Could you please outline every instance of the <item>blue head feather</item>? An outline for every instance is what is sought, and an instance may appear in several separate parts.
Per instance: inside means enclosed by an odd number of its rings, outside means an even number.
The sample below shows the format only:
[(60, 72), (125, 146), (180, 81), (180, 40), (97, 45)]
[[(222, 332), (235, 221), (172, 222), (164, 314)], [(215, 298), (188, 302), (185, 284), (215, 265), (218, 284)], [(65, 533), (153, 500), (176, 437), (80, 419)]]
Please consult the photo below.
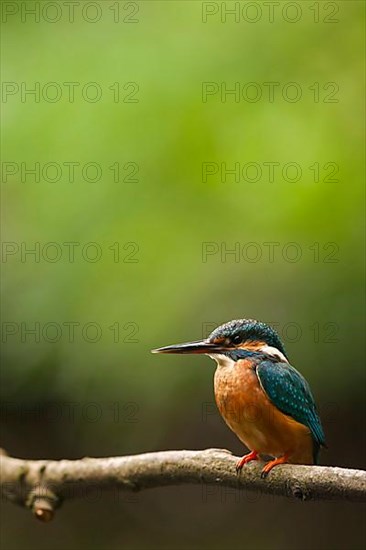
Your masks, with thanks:
[(251, 319), (241, 319), (231, 321), (220, 326), (211, 333), (208, 339), (210, 341), (215, 341), (226, 340), (233, 343), (234, 346), (244, 342), (252, 342), (263, 341), (269, 346), (276, 348), (287, 358), (286, 352), (278, 334), (272, 327), (262, 322)]

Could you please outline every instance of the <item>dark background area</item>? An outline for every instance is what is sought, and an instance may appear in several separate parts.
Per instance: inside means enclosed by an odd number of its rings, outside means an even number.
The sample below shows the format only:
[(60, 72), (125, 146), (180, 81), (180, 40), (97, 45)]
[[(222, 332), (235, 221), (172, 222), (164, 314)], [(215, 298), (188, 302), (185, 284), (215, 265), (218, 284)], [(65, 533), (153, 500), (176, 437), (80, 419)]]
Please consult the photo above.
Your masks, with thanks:
[[(2, 78), (13, 92), (3, 95), (3, 162), (3, 208), (1, 413), (1, 445), (12, 456), (53, 459), (122, 455), (169, 449), (227, 448), (240, 457), (245, 450), (220, 417), (213, 403), (213, 362), (204, 357), (168, 357), (150, 355), (150, 348), (200, 338), (222, 322), (247, 316), (275, 324), (293, 363), (309, 381), (319, 406), (329, 448), (322, 452), (320, 464), (365, 468), (365, 419), (363, 246), (364, 178), (363, 122), (364, 118), (364, 3), (353, 2), (296, 2), (298, 13), (280, 3), (271, 23), (265, 3), (256, 1), (259, 17), (241, 1), (239, 16), (224, 16), (220, 1), (207, 8), (199, 1), (100, 2), (82, 12), (82, 1), (72, 22), (62, 2), (60, 19), (52, 23), (58, 11), (40, 11), (39, 22), (22, 10), (34, 8), (34, 2), (9, 2), (20, 9), (3, 17)], [(26, 510), (2, 502), (1, 543), (5, 549), (201, 549), (205, 550), (362, 549), (365, 543), (365, 507), (344, 502), (297, 502), (251, 493), (197, 486), (156, 489), (137, 494), (96, 494), (65, 503), (48, 526), (37, 523)], [(87, 163), (96, 163), (102, 177), (92, 182), (94, 171), (82, 172)], [(64, 82), (76, 82), (74, 102), (70, 100)], [(64, 163), (78, 163), (72, 179)], [(240, 163), (239, 177), (224, 173)], [(295, 178), (289, 162), (300, 167), (301, 177)], [(224, 94), (239, 83), (240, 96)], [(26, 171), (39, 163), (40, 178)], [(76, 243), (74, 260), (68, 252), (71, 242)], [(274, 96), (269, 97), (268, 82), (275, 83)], [(99, 100), (91, 100), (94, 89), (102, 91)], [(268, 163), (278, 163), (271, 179)], [(119, 163), (120, 174), (115, 182), (114, 163)], [(216, 93), (204, 95), (209, 82)], [(217, 173), (204, 177), (205, 166)], [(35, 96), (21, 90), (35, 88)]]

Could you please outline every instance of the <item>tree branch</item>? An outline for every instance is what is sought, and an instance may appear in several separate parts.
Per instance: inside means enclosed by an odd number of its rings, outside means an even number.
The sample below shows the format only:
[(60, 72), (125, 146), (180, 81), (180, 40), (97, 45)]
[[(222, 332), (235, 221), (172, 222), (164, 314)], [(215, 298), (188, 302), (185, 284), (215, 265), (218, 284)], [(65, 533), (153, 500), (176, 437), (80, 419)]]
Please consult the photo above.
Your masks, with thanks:
[(78, 460), (26, 460), (9, 457), (3, 453), (0, 458), (1, 490), (3, 498), (31, 509), (37, 518), (43, 521), (49, 521), (53, 517), (55, 509), (65, 500), (82, 496), (91, 491), (114, 489), (137, 491), (144, 489), (171, 485), (190, 484), (198, 484), (222, 486), (296, 498), (303, 500), (331, 500), (366, 501), (366, 472), (362, 470), (347, 469), (336, 467), (289, 465), (277, 466), (266, 479), (261, 479), (260, 472), (263, 465), (255, 462), (246, 465), (238, 476), (235, 469), (236, 459), (228, 450), (209, 449), (202, 451), (166, 451), (121, 457), (101, 458), (85, 458)]

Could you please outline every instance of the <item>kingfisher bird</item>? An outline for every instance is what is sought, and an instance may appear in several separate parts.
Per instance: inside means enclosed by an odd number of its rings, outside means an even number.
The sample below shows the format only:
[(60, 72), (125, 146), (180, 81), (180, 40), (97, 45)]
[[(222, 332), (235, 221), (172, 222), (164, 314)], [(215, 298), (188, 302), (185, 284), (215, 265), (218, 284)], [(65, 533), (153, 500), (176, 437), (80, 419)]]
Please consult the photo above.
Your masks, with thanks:
[(238, 473), (248, 462), (267, 456), (273, 457), (265, 464), (260, 477), (266, 477), (272, 468), (280, 464), (288, 463), (297, 464), (316, 464), (320, 448), (326, 446), (324, 432), (314, 399), (308, 383), (302, 375), (290, 364), (284, 347), (277, 332), (267, 324), (251, 319), (240, 319), (228, 322), (218, 327), (204, 340), (172, 345), (152, 350), (153, 353), (177, 354), (204, 354), (215, 360), (217, 364), (214, 379), (214, 390), (216, 403), (220, 412), (226, 423), (250, 451), (237, 462), (236, 469)]

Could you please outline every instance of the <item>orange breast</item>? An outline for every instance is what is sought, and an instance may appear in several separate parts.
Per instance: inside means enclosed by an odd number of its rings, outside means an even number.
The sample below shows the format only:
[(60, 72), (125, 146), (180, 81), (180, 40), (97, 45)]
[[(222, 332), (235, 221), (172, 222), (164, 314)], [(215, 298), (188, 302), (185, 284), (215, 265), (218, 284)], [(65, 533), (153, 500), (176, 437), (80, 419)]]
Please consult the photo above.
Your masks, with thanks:
[(313, 443), (310, 431), (307, 427), (279, 411), (270, 401), (261, 387), (255, 372), (250, 361), (246, 359), (223, 366), (218, 366), (215, 375), (215, 399), (221, 414), (229, 427), (250, 450), (255, 450), (260, 453), (278, 457), (287, 454), (291, 463), (313, 464)]

